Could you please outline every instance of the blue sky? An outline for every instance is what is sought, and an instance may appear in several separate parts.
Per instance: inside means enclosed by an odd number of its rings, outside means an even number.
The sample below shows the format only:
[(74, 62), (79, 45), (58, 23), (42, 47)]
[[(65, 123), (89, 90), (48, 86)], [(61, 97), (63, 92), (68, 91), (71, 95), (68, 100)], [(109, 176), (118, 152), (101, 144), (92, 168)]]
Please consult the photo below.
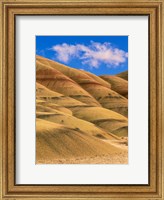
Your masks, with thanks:
[(128, 36), (36, 36), (36, 54), (47, 58), (64, 64), (71, 67), (79, 69), (88, 71), (97, 75), (101, 75), (108, 74), (112, 75), (128, 70)]

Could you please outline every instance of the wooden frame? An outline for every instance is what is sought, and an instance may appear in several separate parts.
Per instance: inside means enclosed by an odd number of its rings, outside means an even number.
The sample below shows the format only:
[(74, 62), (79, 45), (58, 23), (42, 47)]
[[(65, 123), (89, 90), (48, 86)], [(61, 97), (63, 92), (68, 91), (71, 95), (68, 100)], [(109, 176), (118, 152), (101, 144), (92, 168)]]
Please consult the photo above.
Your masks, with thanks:
[[(1, 162), (0, 169), (1, 185), (0, 190), (2, 199), (24, 199), (28, 198), (32, 200), (36, 198), (43, 199), (43, 198), (50, 199), (80, 199), (84, 198), (89, 199), (159, 199), (164, 199), (164, 159), (162, 160), (164, 153), (164, 131), (162, 121), (163, 123), (164, 112), (163, 108), (164, 102), (164, 85), (163, 50), (163, 42), (162, 33), (163, 35), (162, 23), (164, 23), (163, 13), (164, 9), (164, 1), (160, 0), (146, 1), (148, 0), (134, 0), (133, 2), (129, 0), (109, 0), (105, 1), (69, 0), (1, 0), (1, 13), (0, 11), (1, 18), (0, 39), (1, 48), (0, 59), (1, 63), (0, 84), (0, 106), (1, 110), (0, 125), (0, 147), (0, 158)], [(34, 186), (30, 185), (15, 185), (15, 140), (14, 136), (15, 132), (15, 77), (14, 73), (15, 69), (15, 15), (48, 15), (50, 14), (57, 15), (91, 15), (149, 15), (149, 80), (149, 118), (150, 122), (149, 131), (149, 185), (143, 185), (75, 185), (56, 185), (38, 185)]]

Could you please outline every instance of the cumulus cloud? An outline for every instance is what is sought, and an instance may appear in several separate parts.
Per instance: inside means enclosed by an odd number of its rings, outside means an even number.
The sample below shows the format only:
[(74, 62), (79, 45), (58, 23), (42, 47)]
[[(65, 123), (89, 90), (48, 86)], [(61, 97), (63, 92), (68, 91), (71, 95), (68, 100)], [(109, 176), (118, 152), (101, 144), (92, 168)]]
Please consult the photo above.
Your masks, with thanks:
[(111, 66), (116, 67), (125, 62), (128, 56), (128, 53), (120, 49), (112, 47), (111, 43), (106, 42), (102, 43), (96, 42), (91, 41), (89, 45), (85, 45), (81, 44), (72, 45), (65, 43), (56, 45), (51, 48), (56, 54), (57, 59), (62, 62), (67, 63), (72, 59), (73, 59), (77, 58), (81, 60), (82, 64), (97, 68), (102, 64), (106, 64), (108, 66), (113, 67)]

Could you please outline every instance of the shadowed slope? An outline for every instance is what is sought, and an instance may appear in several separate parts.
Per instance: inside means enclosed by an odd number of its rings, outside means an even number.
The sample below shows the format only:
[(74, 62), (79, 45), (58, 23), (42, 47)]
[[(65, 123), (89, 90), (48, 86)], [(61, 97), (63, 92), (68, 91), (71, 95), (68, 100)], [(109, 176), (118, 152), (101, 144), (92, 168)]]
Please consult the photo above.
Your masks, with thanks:
[[(128, 127), (128, 122), (127, 118), (117, 113), (110, 110), (104, 108), (98, 107), (96, 109), (93, 107), (74, 107), (76, 108), (71, 108), (73, 115), (77, 117), (78, 118), (94, 123), (97, 126), (102, 128), (108, 132), (108, 131), (116, 135), (118, 135), (116, 131), (124, 127)], [(128, 130), (123, 132), (125, 133), (122, 135), (121, 135), (121, 131), (119, 135), (120, 136), (126, 136), (128, 135)]]
[(91, 73), (87, 71), (84, 71), (84, 73), (91, 77), (98, 83), (105, 87), (110, 88), (111, 88), (111, 84), (105, 80), (98, 76), (96, 76), (96, 75)]
[(111, 84), (111, 89), (115, 91), (125, 97), (128, 98), (128, 82), (126, 80), (116, 76), (102, 75), (104, 76), (100, 76), (100, 77)]
[(89, 83), (91, 84), (85, 83), (87, 84), (81, 84), (82, 87), (89, 93), (100, 103), (102, 107), (112, 110), (121, 114), (127, 117), (128, 113), (128, 104), (127, 99), (109, 88), (103, 86), (99, 84), (95, 84)]
[(127, 71), (117, 74), (117, 76), (124, 79), (128, 81), (128, 71)]
[(72, 115), (72, 111), (64, 107), (60, 106), (59, 105), (46, 102), (40, 102), (36, 101), (36, 108), (37, 112), (55, 112), (55, 110), (68, 114)]

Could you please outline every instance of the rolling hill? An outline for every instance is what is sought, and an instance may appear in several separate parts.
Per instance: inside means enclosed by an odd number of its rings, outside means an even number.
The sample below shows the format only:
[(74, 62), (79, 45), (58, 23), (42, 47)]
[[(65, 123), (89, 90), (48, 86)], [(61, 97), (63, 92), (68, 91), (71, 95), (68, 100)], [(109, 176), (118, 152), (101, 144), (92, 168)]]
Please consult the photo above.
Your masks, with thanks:
[[(90, 158), (94, 159), (94, 163), (127, 163), (127, 148), (123, 147), (123, 145), (127, 147), (128, 129), (128, 81), (118, 76), (108, 76), (110, 75), (97, 76), (83, 70), (78, 70), (51, 60), (44, 58), (40, 56), (36, 56), (36, 159), (37, 157), (36, 163), (91, 163)], [(126, 158), (125, 160), (115, 159), (124, 154)], [(108, 156), (108, 161), (104, 161), (104, 157)], [(103, 158), (102, 162), (101, 161), (102, 156)]]
[(128, 71), (127, 71), (117, 74), (117, 76), (128, 81)]
[(105, 76), (99, 76), (106, 81), (111, 84), (111, 89), (115, 91), (121, 95), (127, 98), (128, 98), (128, 81), (122, 78), (115, 76), (103, 75)]

